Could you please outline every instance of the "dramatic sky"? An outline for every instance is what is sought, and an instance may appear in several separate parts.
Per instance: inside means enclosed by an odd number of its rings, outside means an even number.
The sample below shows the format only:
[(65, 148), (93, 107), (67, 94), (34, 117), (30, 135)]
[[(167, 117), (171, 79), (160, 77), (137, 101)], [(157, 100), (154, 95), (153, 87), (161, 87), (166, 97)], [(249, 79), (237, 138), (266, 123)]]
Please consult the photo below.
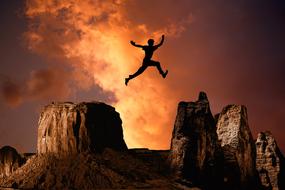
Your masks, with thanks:
[[(204, 91), (208, 94), (213, 114), (220, 112), (227, 104), (241, 104), (247, 107), (250, 127), (254, 136), (260, 131), (271, 130), (281, 148), (285, 152), (285, 135), (284, 131), (285, 99), (285, 2), (280, 0), (156, 0), (8, 0), (2, 0), (0, 4), (0, 145), (10, 145), (15, 147), (21, 152), (36, 152), (37, 126), (38, 118), (42, 107), (53, 101), (103, 101), (114, 106), (122, 117), (125, 139), (129, 147), (146, 147), (154, 149), (168, 149), (177, 108), (178, 101), (196, 101), (199, 91)], [(163, 80), (156, 69), (150, 68), (137, 78), (129, 82), (128, 88), (124, 84), (124, 78), (135, 71), (141, 65), (142, 51), (131, 46), (128, 41), (132, 40), (144, 45), (149, 37), (158, 42), (162, 34), (166, 35), (165, 43), (155, 54), (154, 59), (160, 61), (163, 68), (169, 70), (169, 75)]]

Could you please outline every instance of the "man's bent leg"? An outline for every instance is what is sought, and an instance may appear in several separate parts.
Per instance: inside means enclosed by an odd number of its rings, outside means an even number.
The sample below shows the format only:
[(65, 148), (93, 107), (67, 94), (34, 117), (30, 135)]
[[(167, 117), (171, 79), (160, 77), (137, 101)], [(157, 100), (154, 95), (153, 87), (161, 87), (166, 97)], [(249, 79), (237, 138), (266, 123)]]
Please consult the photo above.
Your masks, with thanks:
[(159, 72), (162, 76), (164, 78), (165, 78), (168, 72), (168, 70), (167, 70), (164, 72), (161, 67), (160, 62), (155, 61), (151, 61), (151, 65), (154, 66), (156, 66)]
[(147, 65), (143, 64), (134, 74), (130, 75), (129, 76), (129, 77), (125, 79), (125, 84), (127, 85), (129, 81), (130, 80), (138, 76), (144, 72), (144, 71), (147, 67)]
[(144, 72), (144, 70), (148, 67), (146, 65), (142, 65), (134, 74), (130, 75), (129, 74), (129, 79), (132, 79), (138, 76)]

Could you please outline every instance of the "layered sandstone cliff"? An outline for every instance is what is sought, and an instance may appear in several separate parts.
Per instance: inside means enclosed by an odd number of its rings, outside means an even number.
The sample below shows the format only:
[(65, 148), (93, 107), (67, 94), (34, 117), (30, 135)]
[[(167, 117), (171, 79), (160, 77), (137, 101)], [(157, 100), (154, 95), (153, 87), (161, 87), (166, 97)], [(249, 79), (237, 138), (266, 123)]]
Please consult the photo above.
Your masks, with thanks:
[(123, 138), (122, 122), (119, 115), (114, 108), (103, 103), (97, 102), (82, 103), (76, 104), (68, 102), (64, 103), (54, 103), (49, 105), (44, 108), (40, 116), (39, 122), (37, 150), (39, 154), (49, 153), (53, 153), (57, 155), (67, 155), (74, 154), (85, 151), (99, 152), (106, 148), (110, 148), (121, 151), (128, 149)]

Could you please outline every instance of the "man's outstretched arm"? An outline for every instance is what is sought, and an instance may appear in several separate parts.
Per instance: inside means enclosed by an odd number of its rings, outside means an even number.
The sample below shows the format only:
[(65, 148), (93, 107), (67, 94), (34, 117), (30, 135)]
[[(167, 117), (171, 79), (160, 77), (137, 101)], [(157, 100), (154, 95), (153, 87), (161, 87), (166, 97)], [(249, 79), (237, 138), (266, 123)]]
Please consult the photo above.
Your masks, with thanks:
[(143, 46), (135, 43), (134, 41), (130, 41), (130, 42), (133, 46), (142, 48)]
[(162, 38), (159, 44), (158, 44), (155, 46), (159, 47), (163, 44), (164, 40), (164, 35), (162, 35)]

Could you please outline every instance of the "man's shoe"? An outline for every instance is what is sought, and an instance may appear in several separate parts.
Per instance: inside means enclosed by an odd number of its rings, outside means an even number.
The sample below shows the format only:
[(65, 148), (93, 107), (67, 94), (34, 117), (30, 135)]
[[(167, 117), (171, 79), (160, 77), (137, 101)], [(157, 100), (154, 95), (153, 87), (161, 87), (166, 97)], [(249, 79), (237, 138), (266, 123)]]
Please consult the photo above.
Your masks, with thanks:
[(127, 86), (130, 79), (129, 78), (125, 78), (125, 85)]
[(165, 78), (167, 76), (168, 72), (168, 70), (166, 70), (165, 73), (162, 74), (163, 78)]

